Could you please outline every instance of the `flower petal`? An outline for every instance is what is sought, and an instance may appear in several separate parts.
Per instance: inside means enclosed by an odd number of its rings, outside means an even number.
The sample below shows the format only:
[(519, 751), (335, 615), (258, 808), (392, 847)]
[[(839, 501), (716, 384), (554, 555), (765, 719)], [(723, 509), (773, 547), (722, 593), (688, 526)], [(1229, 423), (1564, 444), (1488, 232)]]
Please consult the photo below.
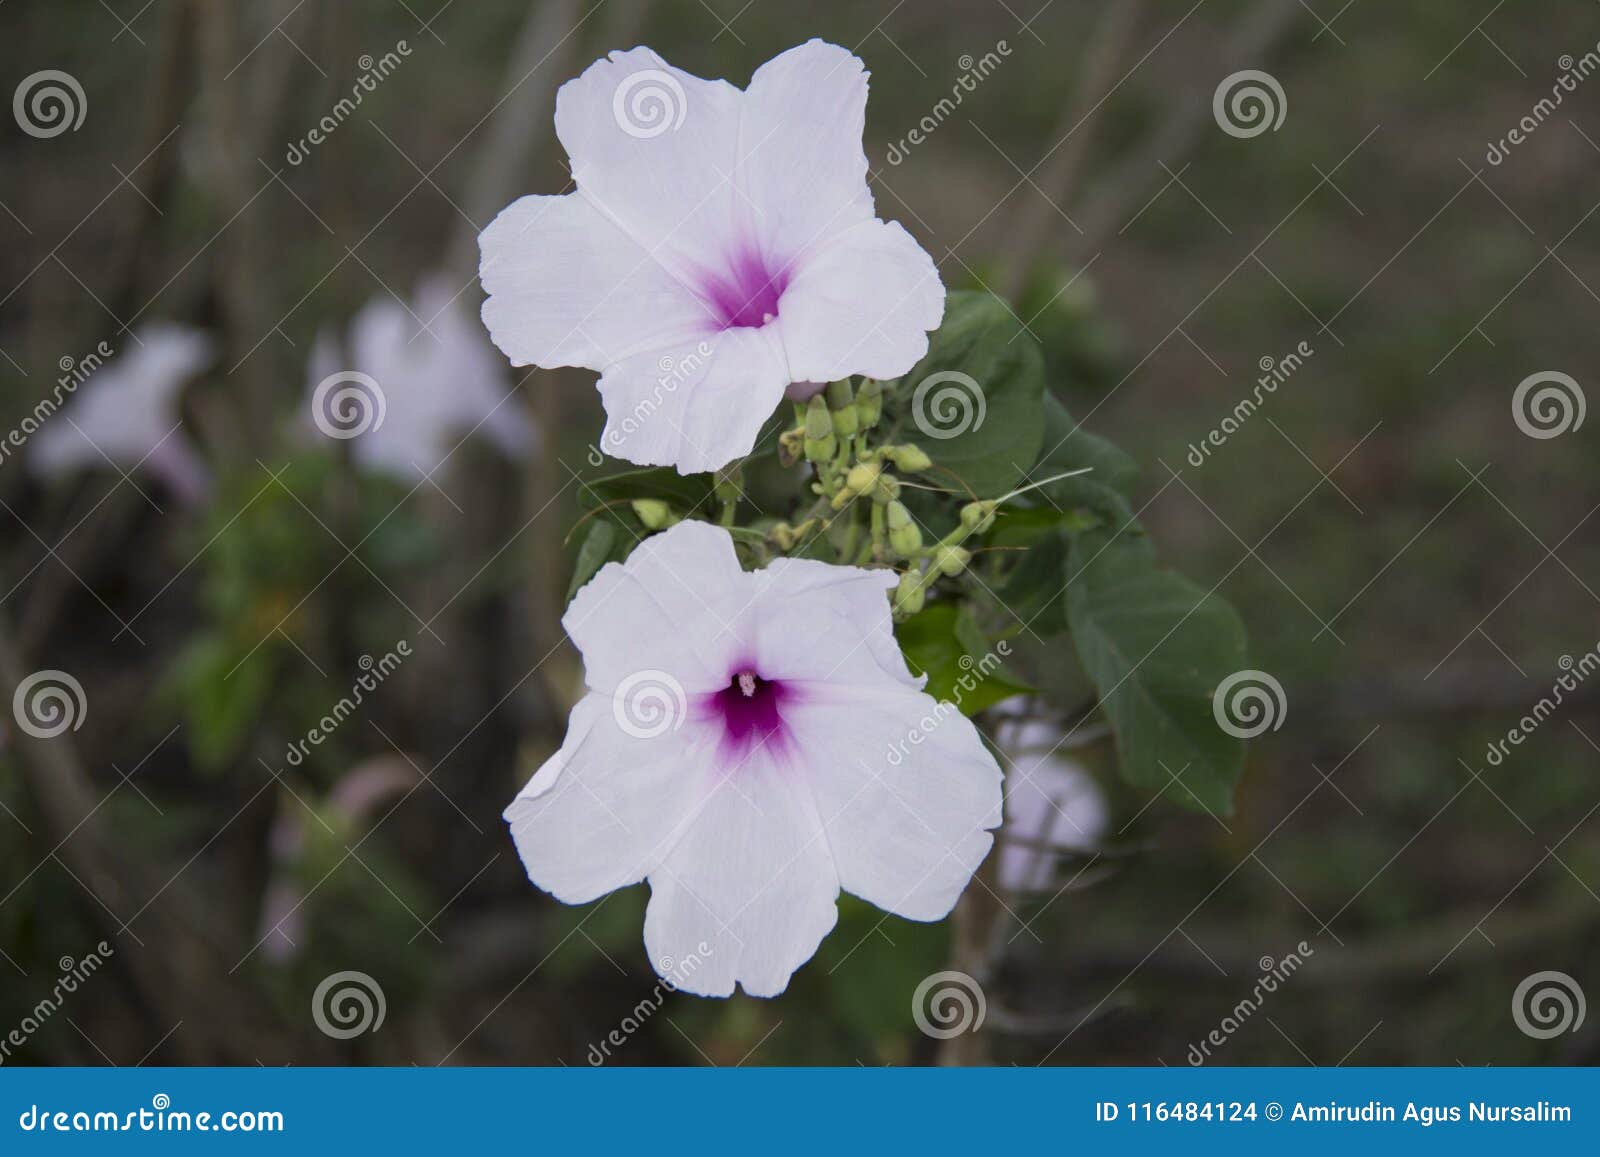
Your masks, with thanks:
[(833, 565), (814, 560), (780, 558), (755, 575), (761, 588), (749, 631), (759, 667), (766, 677), (791, 681), (874, 686), (905, 685), (919, 690), (927, 680), (913, 676), (894, 637), (888, 592), (896, 583), (896, 575), (888, 570)]
[(728, 658), (739, 646), (731, 627), (753, 594), (727, 531), (700, 521), (687, 520), (642, 542), (624, 563), (608, 563), (576, 595), (562, 619), (564, 629), (583, 656), (588, 687), (608, 694), (641, 672), (669, 676), (682, 692), (713, 691), (728, 685)]
[(670, 739), (629, 734), (616, 721), (609, 695), (586, 695), (572, 712), (567, 735), (561, 749), (544, 764), (503, 814), (531, 881), (565, 903), (586, 903), (614, 889), (639, 882), (668, 855), (681, 825), (698, 801), (694, 785), (703, 781), (704, 755), (718, 738), (713, 732), (679, 734)]
[(610, 53), (559, 89), (554, 123), (580, 194), (643, 246), (687, 276), (707, 254), (725, 253), (736, 217), (733, 178), (738, 158), (742, 94), (725, 80), (704, 81), (669, 65), (649, 48)]
[[(709, 996), (730, 996), (737, 982), (749, 995), (771, 997), (784, 991), (793, 972), (809, 959), (836, 922), (839, 884), (815, 809), (802, 788), (759, 749), (718, 783), (662, 865), (650, 873), (651, 896), (644, 925), (645, 946), (655, 967), (683, 990)], [(692, 974), (673, 975), (675, 964), (692, 956), (700, 958)]]
[(888, 911), (912, 920), (938, 920), (947, 915), (988, 852), (1002, 812), (1001, 772), (973, 725), (952, 706), (910, 689), (869, 691), (852, 688), (827, 696), (812, 694), (785, 714), (831, 846), (842, 888)]
[(750, 452), (761, 428), (777, 406), (790, 379), (774, 326), (759, 329), (736, 328), (666, 351), (641, 354), (609, 367), (598, 382), (608, 419), (600, 446), (606, 453), (643, 465), (671, 465), (685, 474), (715, 470)]
[(859, 59), (839, 46), (813, 39), (767, 62), (755, 71), (745, 97), (738, 181), (750, 205), (758, 206), (753, 220), (767, 255), (781, 264), (795, 261), (833, 236), (874, 216), (873, 200), (867, 182), (868, 162), (862, 146), (869, 77)]
[(871, 220), (860, 223), (834, 238), (817, 253), (798, 264), (783, 297), (780, 320), (790, 371), (797, 380), (831, 381), (854, 373), (888, 380), (908, 372), (928, 350), (927, 331), (938, 328), (943, 318), (945, 291), (933, 261), (900, 224)]
[(480, 236), (480, 278), (488, 296), (481, 314), (494, 342), (516, 365), (577, 366), (598, 370), (646, 351), (679, 345), (711, 330), (709, 309), (662, 261), (578, 194), (562, 196), (524, 196), (502, 211)]

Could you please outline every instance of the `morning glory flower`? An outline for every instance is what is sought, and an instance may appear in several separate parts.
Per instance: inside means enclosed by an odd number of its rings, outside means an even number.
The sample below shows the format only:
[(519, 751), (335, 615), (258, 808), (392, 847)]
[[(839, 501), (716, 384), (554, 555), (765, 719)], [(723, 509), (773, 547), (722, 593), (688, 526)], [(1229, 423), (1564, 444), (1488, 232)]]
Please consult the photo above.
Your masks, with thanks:
[(934, 264), (902, 226), (876, 218), (862, 143), (868, 76), (860, 60), (839, 46), (813, 40), (763, 64), (743, 91), (722, 80), (702, 80), (672, 67), (647, 47), (612, 53), (560, 88), (555, 117), (558, 136), (569, 154), (576, 191), (563, 196), (524, 196), (502, 211), (480, 237), (484, 324), (513, 364), (593, 368), (608, 417), (600, 449), (638, 464), (675, 466), (683, 474), (716, 469), (751, 451), (760, 428), (792, 384), (823, 383), (857, 373), (885, 380), (903, 375), (927, 352), (927, 332), (941, 322), (945, 292)]
[[(1001, 814), (1001, 772), (969, 720), (936, 704), (910, 673), (892, 632), (888, 597), (894, 573), (784, 558), (755, 573), (742, 571), (727, 530), (688, 520), (642, 543), (625, 563), (609, 563), (576, 595), (562, 623), (583, 656), (587, 691), (571, 713), (566, 739), (504, 813), (531, 881), (563, 902), (579, 904), (646, 879), (651, 887), (643, 938), (654, 967), (665, 976), (693, 953), (700, 963), (675, 985), (701, 995), (777, 995), (833, 927), (841, 888), (908, 920), (933, 921), (947, 915), (990, 848)], [(896, 763), (884, 757), (892, 749), (907, 753)]]
[(28, 462), (33, 474), (51, 480), (89, 469), (148, 470), (180, 500), (190, 505), (201, 501), (209, 491), (210, 475), (201, 457), (183, 430), (178, 406), (182, 389), (213, 361), (214, 351), (210, 338), (198, 329), (162, 322), (143, 328), (135, 335), (138, 342), (89, 374), (61, 410), (50, 417), (29, 443)]
[(1005, 819), (997, 874), (1003, 890), (1013, 893), (1048, 892), (1058, 887), (1056, 859), (1060, 853), (1091, 853), (1099, 847), (1109, 823), (1108, 804), (1091, 773), (1056, 749), (1063, 736), (1059, 727), (1037, 721), (1008, 720), (1001, 726), (1001, 746), (1007, 757)]
[(445, 278), (432, 275), (422, 280), (413, 303), (403, 303), (392, 295), (373, 299), (356, 314), (350, 325), (343, 357), (329, 335), (321, 336), (313, 349), (309, 370), (307, 411), (312, 424), (326, 436), (352, 440), (352, 458), (359, 467), (415, 484), (446, 465), (464, 438), (473, 433), (486, 437), (503, 455), (516, 461), (528, 456), (535, 444), (534, 431), (511, 392), (504, 365)]

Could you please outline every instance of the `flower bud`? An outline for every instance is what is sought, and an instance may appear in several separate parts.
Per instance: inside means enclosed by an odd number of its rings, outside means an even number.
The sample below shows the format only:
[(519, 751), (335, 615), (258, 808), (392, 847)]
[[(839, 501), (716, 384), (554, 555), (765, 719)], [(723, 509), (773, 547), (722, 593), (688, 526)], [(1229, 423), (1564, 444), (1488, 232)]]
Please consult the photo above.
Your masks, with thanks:
[(675, 516), (666, 502), (658, 499), (635, 499), (630, 503), (635, 514), (646, 528), (653, 531), (664, 529), (677, 523), (679, 519)]
[(821, 394), (812, 397), (808, 403), (804, 431), (803, 448), (806, 459), (817, 464), (832, 459), (837, 449), (832, 420)]
[(922, 609), (925, 601), (925, 593), (919, 572), (915, 570), (909, 570), (901, 576), (893, 595), (894, 610), (904, 616), (915, 614)]
[(883, 473), (879, 477), (872, 491), (873, 500), (881, 504), (897, 500), (900, 496), (901, 486), (899, 479), (889, 473)]
[(970, 533), (984, 533), (993, 523), (996, 503), (989, 501), (975, 501), (962, 506), (960, 513), (960, 522), (962, 527)]
[(920, 529), (905, 506), (897, 500), (892, 500), (887, 505), (885, 511), (889, 545), (896, 553), (907, 558), (917, 555), (921, 549), (923, 541)]
[(855, 405), (859, 428), (863, 430), (870, 429), (879, 422), (882, 412), (882, 384), (875, 379), (866, 379), (856, 393)]
[(935, 549), (933, 560), (935, 567), (943, 574), (949, 577), (956, 577), (965, 570), (971, 558), (970, 552), (960, 547), (941, 545)]
[(906, 444), (888, 448), (886, 452), (899, 470), (910, 473), (917, 473), (930, 469), (933, 463), (927, 454), (918, 446), (911, 444)]
[(846, 476), (846, 486), (855, 495), (865, 494), (875, 489), (881, 475), (881, 467), (874, 463), (858, 463), (851, 468)]
[(836, 412), (853, 406), (854, 399), (851, 384), (849, 378), (843, 378), (829, 383), (826, 388), (826, 398), (829, 408)]

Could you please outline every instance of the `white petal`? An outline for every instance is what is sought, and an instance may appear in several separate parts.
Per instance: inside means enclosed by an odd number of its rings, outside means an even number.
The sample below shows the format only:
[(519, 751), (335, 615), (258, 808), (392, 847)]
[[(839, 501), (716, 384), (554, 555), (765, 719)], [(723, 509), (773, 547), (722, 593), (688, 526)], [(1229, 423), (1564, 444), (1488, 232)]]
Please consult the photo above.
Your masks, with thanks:
[(796, 379), (830, 381), (854, 373), (887, 380), (907, 373), (928, 350), (928, 332), (941, 324), (945, 292), (933, 260), (899, 224), (870, 220), (856, 225), (829, 241), (820, 251), (799, 264), (783, 298), (780, 322), (791, 371)]
[(767, 255), (782, 263), (796, 261), (829, 238), (873, 216), (873, 200), (867, 184), (868, 163), (862, 145), (867, 97), (867, 74), (860, 60), (839, 46), (813, 40), (767, 62), (754, 73), (745, 97), (739, 182), (750, 203), (759, 207), (754, 220)]
[(741, 646), (731, 629), (754, 592), (748, 576), (741, 569), (728, 531), (701, 521), (685, 521), (637, 546), (625, 563), (608, 563), (580, 590), (562, 618), (563, 627), (583, 656), (587, 683), (594, 690), (609, 693), (640, 673), (658, 673), (670, 699), (673, 681), (685, 693), (721, 690), (730, 678), (728, 663)]
[(616, 722), (610, 696), (590, 693), (573, 710), (564, 744), (539, 770), (505, 812), (519, 854), (532, 882), (565, 903), (585, 903), (617, 888), (639, 882), (667, 856), (681, 825), (703, 795), (705, 757), (718, 738), (714, 732), (691, 731), (652, 737), (630, 735)]
[[(809, 959), (836, 922), (839, 885), (815, 810), (803, 788), (758, 750), (724, 778), (708, 797), (665, 861), (649, 875), (651, 892), (643, 933), (653, 965), (683, 990), (713, 997), (731, 995), (736, 982), (750, 995), (768, 997), (783, 992), (793, 972)], [(693, 956), (698, 961), (690, 973), (678, 965)]]
[(774, 326), (759, 329), (735, 328), (670, 350), (641, 354), (608, 368), (598, 383), (608, 418), (600, 446), (606, 453), (643, 465), (672, 465), (685, 474), (715, 470), (750, 452), (762, 426), (773, 414), (790, 379)]
[(709, 255), (725, 253), (739, 210), (732, 180), (739, 154), (741, 92), (725, 82), (701, 80), (669, 65), (648, 48), (636, 48), (599, 60), (557, 92), (556, 131), (570, 158), (572, 173), (581, 195), (645, 247), (685, 275)]
[(887, 594), (897, 581), (893, 571), (826, 564), (821, 561), (783, 558), (757, 573), (760, 593), (749, 629), (761, 672), (768, 678), (802, 682), (880, 686), (905, 685), (918, 690), (927, 680), (911, 675), (893, 632), (890, 603)]
[(1001, 772), (973, 725), (954, 707), (912, 690), (865, 691), (850, 687), (829, 697), (813, 694), (786, 714), (832, 850), (843, 889), (910, 920), (938, 920), (947, 915), (992, 846), (989, 830), (1001, 822)]
[(480, 278), (488, 297), (481, 314), (495, 344), (517, 365), (578, 366), (598, 370), (643, 352), (681, 344), (713, 330), (709, 309), (662, 260), (578, 194), (562, 196), (524, 196), (502, 211), (480, 236)]

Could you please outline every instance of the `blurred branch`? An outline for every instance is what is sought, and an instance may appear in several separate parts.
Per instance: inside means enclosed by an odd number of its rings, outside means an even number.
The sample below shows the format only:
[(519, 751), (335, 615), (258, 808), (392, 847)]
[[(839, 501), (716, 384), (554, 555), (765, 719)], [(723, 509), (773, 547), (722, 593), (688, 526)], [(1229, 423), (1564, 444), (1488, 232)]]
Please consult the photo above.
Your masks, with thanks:
[(1128, 44), (1142, 10), (1142, 0), (1118, 0), (1103, 8), (1098, 24), (1086, 50), (1080, 80), (1052, 137), (1057, 142), (1036, 185), (1040, 195), (1027, 198), (1014, 229), (1008, 234), (1000, 256), (997, 284), (1000, 295), (1015, 302), (1024, 288), (1032, 264), (1046, 247), (1046, 240), (1071, 197), (1076, 177), (1094, 132), (1084, 127), (1114, 88), (1116, 71), (1125, 57)]
[[(1098, 182), (1078, 217), (1083, 234), (1073, 239), (1073, 250), (1083, 254), (1100, 247), (1107, 232), (1126, 221), (1151, 184), (1161, 175), (1163, 165), (1175, 169), (1194, 150), (1213, 124), (1210, 102), (1200, 90), (1174, 102), (1168, 118), (1146, 144), (1120, 163)], [(1224, 51), (1222, 63), (1212, 71), (1226, 76), (1245, 67), (1264, 68), (1281, 46), (1300, 13), (1300, 0), (1262, 0), (1254, 10), (1242, 18)]]
[[(245, 1062), (266, 1050), (290, 1055), (280, 1025), (250, 987), (232, 977), (220, 949), (225, 940), (181, 878), (184, 868), (169, 874), (131, 857), (111, 840), (98, 816), (105, 799), (97, 795), (69, 733), (39, 739), (20, 727), (15, 736), (21, 771), (47, 828), (40, 836), (54, 845), (44, 858), (58, 860), (97, 901), (87, 912), (116, 947), (116, 957), (163, 1032), (180, 1023), (184, 1027), (170, 1036), (168, 1046), (181, 1063)], [(30, 667), (14, 642), (9, 622), (0, 615), (0, 700), (12, 702)], [(148, 897), (123, 925), (109, 905), (128, 911), (141, 897)], [(142, 918), (148, 943), (140, 943), (130, 927)]]

